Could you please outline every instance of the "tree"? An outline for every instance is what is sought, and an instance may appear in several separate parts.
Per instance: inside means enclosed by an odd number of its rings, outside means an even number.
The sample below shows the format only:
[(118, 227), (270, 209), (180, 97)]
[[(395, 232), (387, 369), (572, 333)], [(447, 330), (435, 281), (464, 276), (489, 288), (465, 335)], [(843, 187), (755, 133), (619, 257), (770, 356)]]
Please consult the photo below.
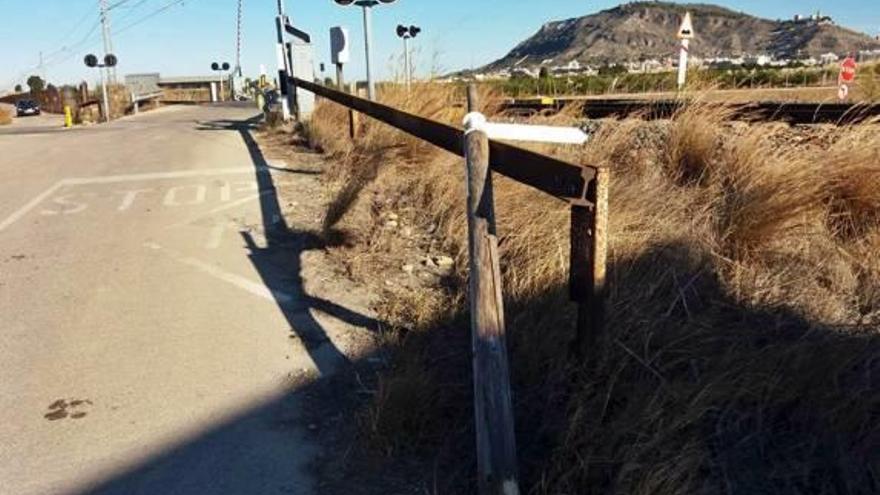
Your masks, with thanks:
[(548, 68), (546, 67), (541, 67), (539, 71), (539, 78), (542, 79), (546, 79), (550, 78), (550, 72)]
[(26, 83), (28, 86), (32, 95), (35, 96), (41, 93), (45, 88), (45, 81), (36, 75), (32, 75), (27, 79)]
[(14, 88), (15, 93), (19, 93), (23, 92), (23, 89), (21, 84), (16, 84)]

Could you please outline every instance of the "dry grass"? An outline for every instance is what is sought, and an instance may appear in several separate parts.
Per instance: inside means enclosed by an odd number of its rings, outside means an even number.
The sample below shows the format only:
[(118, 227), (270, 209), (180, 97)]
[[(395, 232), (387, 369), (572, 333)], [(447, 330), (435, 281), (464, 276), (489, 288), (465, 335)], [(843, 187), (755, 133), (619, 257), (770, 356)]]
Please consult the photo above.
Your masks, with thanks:
[[(503, 178), (496, 182), (496, 199), (519, 439), (526, 493), (692, 494), (697, 493), (876, 493), (880, 488), (880, 336), (880, 263), (875, 256), (880, 248), (880, 141), (877, 123), (847, 128), (794, 129), (772, 125), (732, 125), (717, 109), (695, 103), (670, 122), (606, 121), (592, 142), (581, 149), (544, 148), (566, 159), (612, 167), (609, 330), (583, 362), (567, 360), (575, 313), (567, 301), (568, 213), (566, 205)], [(404, 223), (423, 228), (433, 223), (427, 250), (443, 250), (456, 258), (458, 270), (439, 287), (422, 291), (389, 290), (381, 319), (396, 325), (384, 336), (396, 358), (382, 377), (373, 404), (363, 415), (367, 435), (384, 453), (429, 452), (439, 458), (449, 494), (468, 492), (471, 464), (469, 349), (466, 299), (464, 195), (461, 161), (372, 122), (365, 123), (362, 139), (353, 145), (337, 130), (347, 128), (347, 111), (322, 102), (310, 130), (313, 141), (332, 155), (328, 186), (339, 192), (325, 227), (349, 231), (354, 242), (337, 253), (357, 276), (369, 280), (398, 267), (399, 236), (387, 234), (384, 223), (388, 211), (399, 212)], [(386, 102), (453, 123), (463, 114), (449, 88), (424, 86), (408, 99), (403, 94), (385, 94)]]
[(4, 107), (0, 107), (0, 125), (7, 125), (12, 123), (12, 115), (10, 111)]

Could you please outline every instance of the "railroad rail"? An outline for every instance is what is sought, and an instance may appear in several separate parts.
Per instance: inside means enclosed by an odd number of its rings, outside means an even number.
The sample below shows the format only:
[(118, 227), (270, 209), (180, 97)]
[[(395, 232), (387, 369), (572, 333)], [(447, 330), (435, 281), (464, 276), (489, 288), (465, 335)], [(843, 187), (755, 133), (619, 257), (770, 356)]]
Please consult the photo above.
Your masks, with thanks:
[[(822, 103), (808, 103), (763, 101), (743, 103), (706, 102), (705, 105), (724, 107), (733, 111), (731, 117), (738, 120), (757, 121), (777, 121), (795, 124), (827, 124), (846, 125), (859, 123), (880, 117), (880, 104)], [(583, 116), (591, 119), (637, 116), (646, 120), (659, 119), (669, 119), (691, 102), (686, 99), (647, 100), (633, 98), (615, 99), (547, 98), (510, 99), (501, 106), (503, 111), (514, 114), (555, 113), (570, 105), (582, 105)]]

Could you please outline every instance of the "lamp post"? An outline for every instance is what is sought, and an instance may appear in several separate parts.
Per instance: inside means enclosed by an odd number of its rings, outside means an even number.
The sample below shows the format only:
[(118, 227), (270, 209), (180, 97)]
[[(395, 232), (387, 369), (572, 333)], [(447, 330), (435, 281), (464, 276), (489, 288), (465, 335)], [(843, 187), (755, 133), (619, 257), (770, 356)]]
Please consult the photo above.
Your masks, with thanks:
[(211, 66), (212, 70), (218, 72), (219, 86), (219, 91), (218, 100), (223, 102), (223, 94), (224, 90), (223, 85), (223, 72), (230, 70), (230, 64), (226, 62), (221, 64), (214, 61)]
[(372, 76), (372, 56), (371, 51), (372, 29), (371, 8), (381, 3), (388, 4), (392, 3), (396, 0), (334, 0), (335, 3), (344, 6), (355, 5), (363, 8), (363, 17), (365, 41), (366, 69), (368, 85), (368, 96), (370, 100), (375, 100), (375, 83)]
[(404, 45), (405, 83), (408, 91), (410, 89), (412, 72), (408, 39), (414, 38), (421, 32), (421, 28), (414, 25), (408, 27), (402, 25), (398, 25), (396, 31), (398, 37), (402, 38)]
[[(89, 54), (84, 58), (85, 66), (92, 68), (111, 68), (117, 66), (118, 60), (116, 56), (112, 54), (107, 54), (105, 55), (103, 64), (99, 63), (98, 57), (93, 54)], [(105, 121), (110, 122), (110, 107), (107, 87), (104, 76), (104, 70), (99, 71), (102, 89), (104, 108)]]

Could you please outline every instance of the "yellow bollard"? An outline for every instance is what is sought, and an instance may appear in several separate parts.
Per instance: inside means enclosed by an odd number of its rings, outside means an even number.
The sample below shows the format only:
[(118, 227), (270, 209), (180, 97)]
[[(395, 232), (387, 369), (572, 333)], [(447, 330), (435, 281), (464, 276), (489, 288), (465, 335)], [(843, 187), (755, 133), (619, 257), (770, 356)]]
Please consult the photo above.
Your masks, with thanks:
[(65, 128), (69, 128), (72, 127), (73, 123), (71, 108), (70, 106), (64, 106), (64, 113), (65, 117), (64, 120), (64, 124)]

